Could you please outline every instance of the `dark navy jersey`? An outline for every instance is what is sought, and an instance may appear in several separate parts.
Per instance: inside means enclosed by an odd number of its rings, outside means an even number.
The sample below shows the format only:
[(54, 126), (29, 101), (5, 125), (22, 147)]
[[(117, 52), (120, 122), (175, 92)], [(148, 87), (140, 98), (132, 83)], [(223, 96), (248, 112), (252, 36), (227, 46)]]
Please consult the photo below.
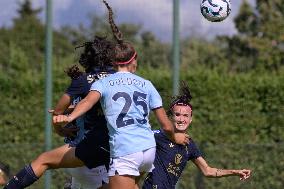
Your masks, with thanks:
[(168, 139), (166, 135), (162, 131), (158, 130), (153, 132), (156, 134), (154, 134), (157, 146), (156, 147), (156, 154), (154, 164), (155, 168), (152, 172), (148, 174), (144, 182), (143, 189), (174, 189), (177, 182), (179, 178), (187, 163), (187, 161), (195, 159), (201, 156), (201, 152), (191, 138), (188, 145), (181, 145), (174, 143)]
[[(65, 141), (73, 146), (74, 146), (83, 139), (85, 133), (92, 129), (96, 129), (96, 132), (101, 132), (105, 133), (107, 129), (106, 124), (106, 120), (101, 107), (100, 103), (98, 103), (95, 105), (87, 112), (81, 117), (77, 118), (75, 123), (79, 128), (80, 129), (77, 133), (77, 134), (76, 138), (69, 139), (65, 139)], [(70, 86), (69, 86), (65, 92), (65, 93), (71, 97), (71, 104), (76, 106), (80, 101), (82, 99), (86, 97), (89, 92), (92, 83), (99, 79), (103, 78), (110, 74), (114, 73), (114, 71), (110, 69), (104, 72), (103, 72), (99, 70), (94, 70), (91, 72), (87, 73), (83, 73), (80, 77), (76, 79), (72, 79)], [(71, 144), (74, 143), (73, 145)]]
[[(106, 121), (101, 108), (100, 103), (95, 104), (89, 111), (85, 113), (83, 117), (84, 121), (80, 121), (81, 117), (76, 119), (77, 125), (80, 129), (75, 139), (70, 141), (65, 141), (72, 146), (76, 146), (75, 151), (75, 156), (79, 159), (84, 162), (85, 166), (91, 169), (101, 165), (105, 165), (108, 169), (110, 157), (109, 152), (109, 141), (108, 130), (106, 125)], [(89, 73), (85, 73), (77, 79), (73, 79), (71, 83), (66, 92), (71, 98), (73, 105), (75, 105), (89, 93), (90, 87), (95, 80), (101, 79), (114, 72), (111, 68), (107, 72), (103, 72), (99, 70), (95, 70)], [(79, 136), (83, 133), (83, 137)]]

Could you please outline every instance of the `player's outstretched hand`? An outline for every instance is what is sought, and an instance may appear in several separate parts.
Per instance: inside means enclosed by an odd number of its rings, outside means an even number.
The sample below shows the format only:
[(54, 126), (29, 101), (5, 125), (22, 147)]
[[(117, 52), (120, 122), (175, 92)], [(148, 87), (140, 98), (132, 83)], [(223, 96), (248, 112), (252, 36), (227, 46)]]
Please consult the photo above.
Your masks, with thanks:
[(174, 142), (178, 144), (185, 145), (187, 145), (189, 142), (189, 135), (185, 133), (175, 133), (174, 136)]
[(233, 173), (240, 176), (240, 180), (245, 180), (249, 178), (251, 174), (251, 170), (247, 169), (244, 169), (240, 170), (236, 170), (232, 171), (235, 172)]
[[(75, 106), (73, 105), (72, 105), (68, 106), (68, 107), (64, 112), (64, 114), (71, 114), (72, 112), (75, 108)], [(54, 109), (49, 109), (48, 112), (53, 115), (59, 115), (57, 114), (56, 114)]]
[(56, 126), (62, 126), (66, 125), (66, 124), (71, 122), (71, 121), (68, 116), (64, 115), (56, 115), (54, 116), (53, 117), (53, 124)]

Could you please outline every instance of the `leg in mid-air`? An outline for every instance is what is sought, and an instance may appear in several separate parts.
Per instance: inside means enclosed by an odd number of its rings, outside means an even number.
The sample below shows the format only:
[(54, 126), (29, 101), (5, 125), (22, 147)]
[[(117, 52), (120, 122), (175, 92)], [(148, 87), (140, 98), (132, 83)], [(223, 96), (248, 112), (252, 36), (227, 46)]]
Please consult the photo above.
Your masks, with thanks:
[(68, 168), (79, 167), (84, 166), (84, 163), (79, 159), (75, 156), (75, 147), (71, 147), (70, 148), (68, 144), (66, 144), (62, 146), (52, 150), (43, 153), (39, 156), (31, 163), (31, 167), (33, 168), (34, 172), (37, 177), (41, 177), (46, 170), (49, 169)]
[(5, 189), (20, 189), (25, 188), (31, 185), (41, 177), (47, 169), (69, 168), (70, 167), (79, 167), (84, 165), (84, 163), (75, 156), (75, 148), (71, 147), (67, 144), (50, 151), (45, 152), (38, 156), (31, 164), (27, 165), (14, 176), (7, 184), (4, 188)]

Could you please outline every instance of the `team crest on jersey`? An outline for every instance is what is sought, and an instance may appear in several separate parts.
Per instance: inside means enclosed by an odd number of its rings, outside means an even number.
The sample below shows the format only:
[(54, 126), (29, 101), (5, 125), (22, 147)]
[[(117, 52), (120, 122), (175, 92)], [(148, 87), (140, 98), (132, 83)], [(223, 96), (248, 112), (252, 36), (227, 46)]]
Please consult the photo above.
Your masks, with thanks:
[(175, 159), (175, 164), (177, 165), (181, 163), (182, 155), (180, 154), (176, 154)]
[(153, 185), (153, 189), (158, 189), (158, 186), (157, 185)]

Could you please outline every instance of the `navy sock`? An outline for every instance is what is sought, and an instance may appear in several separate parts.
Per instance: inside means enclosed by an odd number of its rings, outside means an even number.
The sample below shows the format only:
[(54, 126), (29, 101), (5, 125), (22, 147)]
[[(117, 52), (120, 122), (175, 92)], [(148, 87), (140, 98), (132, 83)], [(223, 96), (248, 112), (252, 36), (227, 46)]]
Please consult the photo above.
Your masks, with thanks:
[(38, 178), (35, 174), (30, 164), (28, 165), (27, 165), (14, 176), (13, 177), (5, 186), (3, 189), (22, 189), (33, 184), (34, 182), (38, 180)]

